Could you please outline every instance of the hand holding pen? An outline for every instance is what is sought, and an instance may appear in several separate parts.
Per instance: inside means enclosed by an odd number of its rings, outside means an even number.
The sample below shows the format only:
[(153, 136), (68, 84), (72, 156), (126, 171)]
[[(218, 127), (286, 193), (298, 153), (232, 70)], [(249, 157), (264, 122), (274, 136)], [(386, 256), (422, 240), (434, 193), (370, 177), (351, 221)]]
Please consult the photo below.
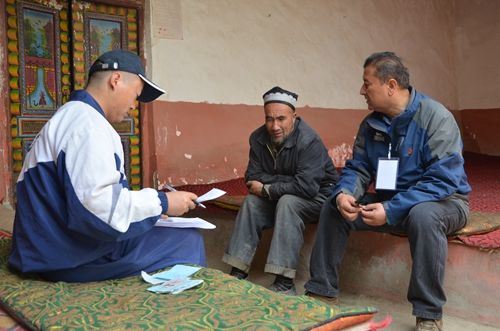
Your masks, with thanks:
[[(168, 184), (164, 184), (165, 187), (168, 191), (173, 192), (178, 192), (175, 188)], [(199, 202), (195, 199), (193, 201), (197, 207), (198, 206), (204, 208), (206, 208), (206, 206)]]

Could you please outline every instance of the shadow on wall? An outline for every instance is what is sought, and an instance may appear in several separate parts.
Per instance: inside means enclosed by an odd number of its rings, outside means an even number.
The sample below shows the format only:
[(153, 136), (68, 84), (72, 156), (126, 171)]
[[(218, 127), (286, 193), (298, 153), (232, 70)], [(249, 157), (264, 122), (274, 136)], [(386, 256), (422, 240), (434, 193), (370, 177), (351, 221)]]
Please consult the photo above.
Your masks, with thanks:
[(494, 156), (500, 156), (500, 146), (498, 143), (500, 140), (500, 109), (468, 109), (461, 111), (461, 124), (465, 151)]

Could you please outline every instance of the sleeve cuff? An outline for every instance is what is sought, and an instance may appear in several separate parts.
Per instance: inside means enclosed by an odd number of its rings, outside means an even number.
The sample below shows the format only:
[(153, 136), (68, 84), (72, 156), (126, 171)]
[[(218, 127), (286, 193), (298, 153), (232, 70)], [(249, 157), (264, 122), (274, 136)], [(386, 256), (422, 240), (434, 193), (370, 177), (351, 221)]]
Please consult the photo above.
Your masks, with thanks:
[(159, 191), (158, 192), (158, 198), (160, 199), (162, 210), (162, 214), (166, 214), (166, 213), (168, 209), (168, 200), (165, 192)]
[(270, 196), (270, 184), (264, 184), (262, 189), (261, 193), (263, 197), (268, 199), (272, 198)]

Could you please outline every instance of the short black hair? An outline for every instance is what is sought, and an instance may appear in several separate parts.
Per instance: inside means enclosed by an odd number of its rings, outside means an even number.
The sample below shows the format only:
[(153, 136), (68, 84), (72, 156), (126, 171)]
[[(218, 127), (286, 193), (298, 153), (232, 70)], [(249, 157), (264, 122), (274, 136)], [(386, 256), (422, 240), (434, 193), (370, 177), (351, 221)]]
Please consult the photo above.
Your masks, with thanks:
[(410, 84), (409, 72), (406, 66), (402, 63), (402, 59), (393, 52), (382, 52), (374, 53), (367, 58), (364, 63), (363, 68), (365, 68), (368, 66), (373, 66), (377, 69), (375, 75), (384, 83), (391, 79), (395, 79), (402, 88), (407, 89), (409, 88)]

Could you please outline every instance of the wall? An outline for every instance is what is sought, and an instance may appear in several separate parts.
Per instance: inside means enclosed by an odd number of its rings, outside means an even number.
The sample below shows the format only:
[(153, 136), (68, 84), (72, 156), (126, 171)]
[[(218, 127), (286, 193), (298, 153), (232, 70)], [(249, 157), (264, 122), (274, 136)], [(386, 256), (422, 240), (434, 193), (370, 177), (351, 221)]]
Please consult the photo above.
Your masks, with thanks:
[(498, 64), (500, 57), (500, 1), (490, 0), (458, 0), (455, 32), (456, 38), (456, 67), (458, 98), (458, 103), (461, 110), (461, 121), (465, 150), (478, 153), (500, 156), (500, 134), (498, 129), (500, 125), (500, 68)]
[[(169, 92), (141, 114), (148, 135), (142, 136), (144, 185), (151, 185), (153, 171), (158, 171), (162, 181), (199, 183), (229, 179), (243, 174), (248, 150), (247, 135), (262, 122), (261, 94), (276, 84), (299, 93), (299, 112), (319, 131), (328, 147), (342, 153), (343, 147), (351, 145), (359, 121), (366, 107), (359, 93), (363, 61), (372, 51), (393, 50), (402, 56), (410, 69), (413, 85), (448, 106), (463, 127), (465, 150), (500, 156), (498, 125), (500, 118), (500, 72), (497, 63), (500, 56), (500, 0), (411, 1), (401, 0), (272, 0), (203, 0), (146, 0), (145, 47), (148, 74)], [(8, 98), (8, 85), (3, 69), (0, 76), (0, 204), (11, 194), (11, 168)], [(177, 36), (166, 38), (157, 32), (159, 27), (179, 32)], [(0, 46), (0, 61), (5, 68), (5, 45)], [(4, 22), (5, 13), (3, 0), (0, 4), (0, 21)], [(5, 40), (5, 25), (0, 25), (0, 40)], [(181, 129), (178, 137), (175, 125)]]
[[(157, 170), (160, 183), (167, 182), (175, 185), (190, 184), (205, 184), (233, 179), (244, 176), (248, 160), (248, 139), (251, 132), (265, 122), (262, 106), (236, 105), (217, 105), (205, 103), (170, 102), (155, 102), (144, 111), (143, 125), (154, 123), (149, 136), (143, 143), (143, 158), (146, 163), (144, 183), (152, 183), (152, 173)], [(364, 110), (345, 110), (302, 107), (297, 109), (297, 114), (317, 130), (326, 145), (336, 157), (340, 158), (353, 143), (358, 124), (368, 112)]]
[[(11, 200), (11, 194), (10, 190), (11, 184), (11, 176), (10, 139), (10, 126), (9, 122), (10, 116), (10, 112), (7, 105), (8, 99), (5, 97), (0, 98), (0, 205)], [(0, 47), (0, 62), (1, 66), (0, 75), (0, 96), (8, 96), (7, 63), (5, 49), (6, 48)], [(5, 22), (5, 4), (3, 1), (0, 5), (0, 22)], [(6, 40), (5, 24), (0, 24), (0, 40)]]
[[(453, 31), (455, 16), (455, 3), (432, 0), (417, 2), (398, 0), (369, 1), (365, 0), (345, 1), (319, 0), (308, 2), (298, 0), (268, 1), (264, 0), (248, 1), (213, 0), (203, 1), (181, 0), (177, 24), (172, 27), (183, 31), (177, 38), (169, 39), (160, 38), (155, 32), (162, 23), (154, 20), (154, 14), (179, 1), (152, 0), (149, 4), (153, 19), (149, 22), (151, 50), (147, 55), (149, 75), (169, 92), (153, 106), (154, 128), (144, 151), (149, 156), (156, 154), (157, 160), (148, 164), (159, 173), (161, 182), (194, 184), (226, 180), (243, 175), (247, 161), (249, 133), (263, 122), (261, 94), (277, 84), (298, 93), (300, 111), (308, 122), (319, 131), (327, 147), (342, 155), (344, 147), (351, 146), (366, 106), (359, 92), (362, 81), (362, 65), (365, 58), (374, 51), (393, 50), (405, 59), (412, 75), (413, 84), (419, 89), (438, 99), (452, 109), (457, 109), (456, 85), (448, 83), (455, 81)], [(146, 173), (145, 183), (151, 182)]]
[(500, 109), (500, 71), (499, 67), (500, 51), (500, 1), (494, 0), (457, 0), (457, 9), (455, 33), (456, 45), (456, 83), (458, 92), (458, 105), (460, 109)]
[[(299, 0), (249, 1), (213, 0), (202, 1), (182, 0), (181, 5), (181, 19), (182, 39), (161, 39), (152, 34), (149, 73), (170, 92), (161, 99), (171, 101), (206, 102), (216, 104), (237, 104), (260, 105), (262, 92), (275, 85), (282, 85), (299, 93), (299, 104), (322, 108), (353, 109), (365, 108), (364, 100), (358, 94), (361, 82), (363, 60), (374, 51), (394, 50), (404, 58), (410, 68), (415, 85), (455, 109), (457, 97), (454, 84), (448, 83), (454, 81), (453, 35), (454, 7), (453, 3), (434, 0), (411, 2), (400, 0), (364, 0), (344, 1), (319, 0), (307, 2)], [(172, 1), (151, 0), (150, 5), (156, 9)]]

